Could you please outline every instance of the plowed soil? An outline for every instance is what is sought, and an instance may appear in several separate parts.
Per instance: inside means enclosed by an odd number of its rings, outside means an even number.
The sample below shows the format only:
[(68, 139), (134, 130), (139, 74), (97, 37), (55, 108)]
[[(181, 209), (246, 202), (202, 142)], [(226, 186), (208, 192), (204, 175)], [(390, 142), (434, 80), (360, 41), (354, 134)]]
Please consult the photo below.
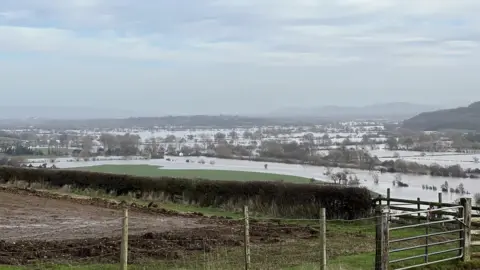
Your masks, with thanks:
[[(100, 200), (77, 199), (43, 192), (0, 188), (0, 264), (22, 265), (38, 261), (61, 262), (89, 261), (102, 262), (118, 262), (120, 251), (120, 239), (122, 227), (122, 206)], [(198, 214), (179, 214), (160, 209), (147, 209), (137, 206), (130, 206), (129, 217), (129, 263), (151, 258), (158, 259), (177, 259), (196, 251), (208, 252), (218, 247), (230, 247), (242, 245), (243, 237), (243, 224), (238, 221), (203, 217)], [(292, 227), (287, 230), (281, 227), (268, 223), (255, 223), (255, 232), (251, 233), (251, 243), (273, 243), (293, 238), (305, 238), (316, 237), (316, 231), (303, 227)]]

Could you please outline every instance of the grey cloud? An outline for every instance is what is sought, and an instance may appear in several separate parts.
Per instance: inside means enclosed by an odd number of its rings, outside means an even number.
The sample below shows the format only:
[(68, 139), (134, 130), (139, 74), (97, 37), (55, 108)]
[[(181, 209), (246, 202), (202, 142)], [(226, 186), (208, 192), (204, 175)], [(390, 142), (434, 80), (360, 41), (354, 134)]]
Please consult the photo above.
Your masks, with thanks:
[[(479, 99), (476, 89), (480, 81), (475, 74), (480, 65), (480, 18), (480, 0), (439, 1), (387, 0), (292, 1), (288, 0), (209, 0), (187, 1), (153, 0), (2, 0), (0, 4), (0, 53), (11, 56), (0, 62), (0, 70), (5, 78), (0, 81), (0, 89), (12, 89), (12, 102), (22, 102), (24, 97), (39, 91), (44, 93), (32, 102), (89, 103), (99, 107), (108, 102), (138, 108), (148, 108), (159, 113), (267, 111), (271, 108), (293, 105), (309, 106), (337, 103), (371, 103), (396, 100), (407, 101), (427, 100), (435, 103), (448, 102), (447, 93), (454, 88), (456, 94)], [(70, 98), (76, 93), (83, 93), (74, 100)], [(216, 106), (203, 106), (212, 102)]]

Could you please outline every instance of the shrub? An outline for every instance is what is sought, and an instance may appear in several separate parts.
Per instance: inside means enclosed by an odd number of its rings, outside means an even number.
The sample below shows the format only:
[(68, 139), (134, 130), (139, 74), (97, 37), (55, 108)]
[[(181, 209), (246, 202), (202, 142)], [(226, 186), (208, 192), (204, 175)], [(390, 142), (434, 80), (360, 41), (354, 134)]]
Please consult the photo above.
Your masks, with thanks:
[(366, 188), (337, 186), (331, 185), (303, 184), (280, 182), (254, 181), (249, 182), (233, 181), (215, 181), (200, 179), (188, 179), (165, 177), (144, 177), (80, 171), (20, 168), (4, 166), (0, 166), (0, 178), (5, 180), (14, 179), (24, 180), (29, 183), (41, 182), (53, 187), (62, 187), (66, 185), (81, 189), (95, 189), (104, 191), (108, 193), (114, 192), (118, 195), (125, 195), (131, 193), (145, 196), (153, 192), (163, 193), (166, 198), (172, 200), (176, 197), (182, 196), (184, 202), (195, 204), (205, 207), (233, 207), (240, 210), (247, 203), (252, 211), (287, 217), (318, 218), (319, 207), (325, 207), (327, 218), (353, 219), (368, 216), (371, 212), (372, 205), (370, 192)]

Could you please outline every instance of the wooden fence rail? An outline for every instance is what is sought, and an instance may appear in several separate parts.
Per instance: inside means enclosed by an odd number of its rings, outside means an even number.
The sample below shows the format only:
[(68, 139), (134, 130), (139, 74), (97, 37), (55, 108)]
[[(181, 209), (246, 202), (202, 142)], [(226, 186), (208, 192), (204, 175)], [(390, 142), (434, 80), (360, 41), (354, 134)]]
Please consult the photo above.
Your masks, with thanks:
[[(408, 199), (392, 198), (390, 195), (390, 188), (387, 188), (387, 197), (379, 197), (372, 200), (377, 205), (384, 205), (388, 206), (390, 210), (404, 211), (408, 212), (419, 211), (421, 208), (421, 206), (433, 206), (437, 208), (450, 207), (456, 206), (459, 204), (451, 203), (446, 203), (442, 201), (443, 193), (441, 192), (438, 193), (438, 202), (424, 201), (419, 198), (415, 200)], [(480, 206), (472, 206), (472, 218), (480, 218)], [(440, 215), (445, 215), (450, 216), (453, 214), (450, 212), (436, 212)], [(414, 205), (417, 207), (413, 208), (406, 207), (407, 205)], [(395, 204), (405, 204), (406, 206), (399, 206)], [(418, 216), (418, 219), (425, 219), (420, 216)], [(480, 225), (480, 219), (476, 222)]]
[[(480, 257), (480, 253), (478, 252), (473, 252), (474, 247), (479, 246), (480, 246), (480, 241), (478, 240), (473, 241), (473, 240), (471, 241), (472, 251), (471, 256), (474, 257)], [(471, 220), (471, 226), (472, 228), (475, 226), (480, 227), (480, 218), (476, 217), (472, 217)], [(477, 235), (480, 235), (480, 229), (477, 229), (473, 230), (473, 229), (469, 231), (473, 237)]]

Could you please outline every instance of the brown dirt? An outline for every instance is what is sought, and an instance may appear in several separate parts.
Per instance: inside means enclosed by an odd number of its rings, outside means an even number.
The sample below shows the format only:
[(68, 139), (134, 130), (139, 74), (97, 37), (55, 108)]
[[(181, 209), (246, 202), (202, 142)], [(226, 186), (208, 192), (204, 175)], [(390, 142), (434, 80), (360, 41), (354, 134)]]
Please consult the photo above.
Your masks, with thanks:
[[(78, 198), (43, 192), (10, 188), (0, 188), (0, 264), (25, 264), (38, 261), (65, 262), (79, 261), (118, 262), (120, 247), (122, 205), (106, 200)], [(178, 259), (196, 251), (210, 251), (219, 247), (232, 247), (242, 245), (243, 227), (241, 222), (222, 218), (211, 218), (203, 217), (199, 214), (181, 214), (162, 209), (152, 209), (134, 205), (130, 206), (129, 221), (129, 262), (135, 262), (150, 258), (159, 259)], [(269, 223), (252, 223), (251, 243), (275, 243), (295, 239), (316, 237), (317, 232), (303, 226), (291, 226), (287, 228)]]
[[(0, 192), (0, 234), (5, 241), (14, 241), (24, 239), (49, 240), (76, 239), (117, 236), (121, 236), (122, 220), (123, 214), (121, 210), (74, 203), (70, 201), (53, 199), (46, 197), (32, 196), (27, 193), (19, 194)], [(129, 229), (130, 233), (135, 234), (146, 232), (162, 232), (177, 229), (198, 227), (197, 219), (172, 216), (156, 216), (130, 211)]]

